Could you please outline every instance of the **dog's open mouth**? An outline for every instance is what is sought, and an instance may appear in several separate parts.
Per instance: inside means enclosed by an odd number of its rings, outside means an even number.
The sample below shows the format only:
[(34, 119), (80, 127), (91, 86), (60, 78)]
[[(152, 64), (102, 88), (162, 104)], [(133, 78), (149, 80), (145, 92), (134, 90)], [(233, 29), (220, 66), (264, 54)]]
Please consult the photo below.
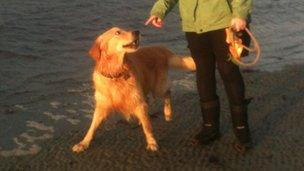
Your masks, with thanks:
[(122, 46), (125, 48), (137, 49), (139, 45), (139, 39), (135, 39), (135, 40), (128, 44)]

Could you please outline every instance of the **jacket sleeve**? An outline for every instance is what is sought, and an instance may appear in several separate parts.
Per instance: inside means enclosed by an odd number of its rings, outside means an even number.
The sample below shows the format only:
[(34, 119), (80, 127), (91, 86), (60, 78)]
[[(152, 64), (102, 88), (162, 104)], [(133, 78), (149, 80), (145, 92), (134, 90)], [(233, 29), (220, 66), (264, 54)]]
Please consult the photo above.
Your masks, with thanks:
[(157, 1), (152, 8), (151, 13), (150, 11), (150, 15), (153, 15), (158, 17), (162, 19), (164, 19), (166, 16), (173, 8), (178, 1), (179, 0), (157, 0)]
[(229, 0), (231, 1), (233, 17), (238, 17), (244, 19), (245, 21), (250, 13), (251, 13), (252, 9), (252, 0)]

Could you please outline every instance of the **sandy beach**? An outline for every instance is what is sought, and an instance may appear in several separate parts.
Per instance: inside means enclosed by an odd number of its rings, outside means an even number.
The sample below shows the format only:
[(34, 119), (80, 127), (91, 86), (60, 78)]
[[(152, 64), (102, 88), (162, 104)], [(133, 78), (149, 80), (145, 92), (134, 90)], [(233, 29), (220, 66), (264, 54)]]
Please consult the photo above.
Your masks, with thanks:
[(142, 36), (141, 46), (160, 44), (165, 45), (177, 54), (189, 54), (184, 36), (181, 30), (177, 7), (172, 11), (166, 19), (165, 27), (161, 30), (154, 29), (143, 24), (154, 1), (146, 0), (139, 1), (99, 0), (86, 1), (82, 0), (67, 1), (57, 0), (47, 2), (35, 0), (23, 1), (11, 0), (0, 3), (0, 150), (0, 170), (102, 170), (106, 169), (117, 170), (226, 170), (303, 170), (304, 164), (303, 116), (304, 110), (304, 13), (304, 2), (287, 0), (255, 1), (251, 27), (262, 47), (262, 58), (258, 65), (249, 69), (241, 68), (245, 80), (247, 97), (252, 97), (253, 100), (249, 107), (249, 122), (255, 147), (245, 156), (236, 153), (231, 145), (234, 139), (231, 127), (230, 115), (226, 97), (221, 80), (217, 74), (218, 90), (221, 101), (221, 139), (210, 146), (201, 147), (191, 144), (191, 138), (200, 131), (201, 118), (195, 82), (195, 75), (191, 72), (171, 71), (173, 106), (174, 116), (172, 122), (166, 122), (161, 112), (161, 104), (158, 100), (150, 104), (150, 114), (155, 136), (160, 146), (159, 152), (153, 153), (145, 150), (145, 143), (141, 127), (133, 123), (126, 123), (119, 117), (111, 117), (98, 131), (89, 149), (82, 154), (72, 154), (71, 147), (80, 140), (88, 129), (94, 107), (91, 75), (93, 62), (86, 53), (96, 36), (112, 26), (119, 26), (124, 28), (141, 30)]

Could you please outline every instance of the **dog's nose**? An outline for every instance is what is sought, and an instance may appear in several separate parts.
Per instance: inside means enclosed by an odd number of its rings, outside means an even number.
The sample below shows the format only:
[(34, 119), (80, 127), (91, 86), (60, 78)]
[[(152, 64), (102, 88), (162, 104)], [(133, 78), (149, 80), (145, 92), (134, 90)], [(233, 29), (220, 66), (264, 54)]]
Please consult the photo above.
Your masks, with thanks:
[(140, 31), (136, 30), (137, 31), (133, 31), (132, 34), (135, 36), (139, 36), (140, 35)]

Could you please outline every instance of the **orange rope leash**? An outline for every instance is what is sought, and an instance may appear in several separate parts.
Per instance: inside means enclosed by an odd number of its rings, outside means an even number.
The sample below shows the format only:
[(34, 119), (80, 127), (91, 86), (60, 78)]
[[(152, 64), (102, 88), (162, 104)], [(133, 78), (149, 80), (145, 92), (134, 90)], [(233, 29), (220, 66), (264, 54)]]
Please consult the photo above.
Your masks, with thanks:
[[(242, 44), (242, 39), (237, 36), (235, 30), (234, 32), (233, 28), (228, 27), (230, 28), (226, 28), (226, 41), (229, 45), (229, 50), (231, 55), (230, 60), (237, 65), (241, 66), (248, 67), (252, 66), (256, 64), (260, 58), (261, 54), (261, 51), (260, 46), (257, 40), (248, 28), (245, 28), (246, 33), (247, 32), (251, 39), (253, 44), (253, 48), (251, 48), (247, 47)], [(255, 58), (253, 61), (246, 63), (242, 61), (241, 60), (241, 55), (243, 50), (246, 50), (250, 52), (255, 53)]]

